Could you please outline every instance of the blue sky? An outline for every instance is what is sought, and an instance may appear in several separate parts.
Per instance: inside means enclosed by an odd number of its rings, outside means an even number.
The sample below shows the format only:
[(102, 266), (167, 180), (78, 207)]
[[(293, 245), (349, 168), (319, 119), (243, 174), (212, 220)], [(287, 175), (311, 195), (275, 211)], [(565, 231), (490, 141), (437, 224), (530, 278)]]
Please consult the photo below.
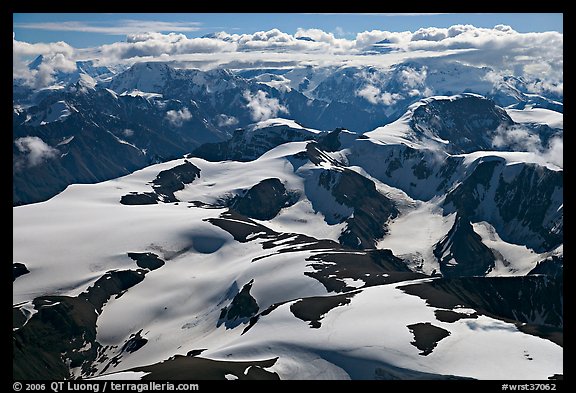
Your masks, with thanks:
[(140, 14), (136, 13), (126, 14), (76, 14), (72, 13), (60, 14), (51, 13), (37, 14), (18, 13), (13, 15), (13, 29), (18, 40), (32, 43), (64, 41), (77, 48), (84, 48), (108, 44), (124, 40), (127, 34), (151, 31), (167, 33), (172, 32), (182, 33), (191, 38), (222, 31), (234, 34), (252, 33), (276, 28), (289, 34), (294, 34), (298, 28), (316, 28), (343, 38), (352, 38), (358, 33), (369, 30), (384, 30), (394, 32), (415, 31), (422, 27), (448, 27), (459, 24), (470, 24), (477, 27), (490, 28), (500, 24), (509, 25), (519, 33), (553, 31), (563, 32), (563, 13), (508, 13), (404, 14), (255, 14), (251, 13), (239, 14), (172, 14), (154, 13)]

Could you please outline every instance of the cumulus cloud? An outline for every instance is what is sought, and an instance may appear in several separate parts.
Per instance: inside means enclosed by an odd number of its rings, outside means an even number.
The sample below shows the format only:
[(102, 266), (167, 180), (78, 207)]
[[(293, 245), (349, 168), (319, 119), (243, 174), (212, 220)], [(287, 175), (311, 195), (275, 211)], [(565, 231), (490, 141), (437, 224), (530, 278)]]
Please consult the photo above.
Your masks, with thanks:
[(365, 31), (357, 34), (355, 40), (355, 46), (358, 48), (365, 48), (374, 44), (378, 42), (384, 41), (393, 44), (399, 44), (407, 42), (411, 40), (412, 33), (408, 31), (402, 32), (393, 32), (377, 30), (373, 30), (371, 31)]
[(411, 41), (425, 40), (426, 41), (440, 41), (444, 39), (448, 36), (447, 33), (447, 29), (440, 29), (438, 28), (431, 27), (427, 28), (421, 28), (416, 31), (412, 35)]
[[(477, 66), (486, 66), (500, 72), (525, 78), (531, 92), (563, 94), (563, 34), (558, 32), (520, 33), (508, 26), (498, 25), (491, 28), (479, 28), (472, 25), (454, 25), (447, 28), (424, 27), (415, 31), (393, 32), (382, 30), (363, 31), (350, 38), (341, 38), (319, 29), (300, 29), (294, 34), (289, 34), (276, 29), (245, 34), (216, 33), (200, 38), (188, 38), (185, 34), (134, 31), (128, 34), (125, 41), (103, 45), (99, 47), (77, 50), (62, 42), (45, 44), (30, 44), (14, 40), (14, 75), (24, 77), (39, 86), (50, 82), (50, 76), (58, 70), (70, 69), (74, 60), (79, 57), (97, 59), (100, 64), (131, 64), (141, 61), (171, 61), (183, 67), (202, 67), (251, 68), (261, 66), (278, 67), (290, 64), (320, 66), (360, 65), (382, 67), (388, 67), (401, 61), (426, 57), (437, 57)], [(21, 60), (34, 54), (44, 54), (46, 58), (44, 68), (32, 71), (28, 70)], [(386, 45), (388, 53), (379, 53), (373, 49), (375, 44)], [(85, 26), (63, 26), (72, 29), (88, 28)], [(183, 26), (173, 31), (183, 31), (187, 27)]]
[(166, 118), (169, 122), (169, 123), (175, 127), (182, 127), (183, 123), (192, 119), (192, 115), (187, 107), (182, 108), (184, 109), (176, 110), (169, 110), (166, 114)]
[(218, 126), (221, 127), (227, 127), (237, 125), (239, 122), (237, 118), (233, 116), (229, 116), (224, 114), (220, 114), (216, 116), (216, 121)]
[(492, 146), (496, 148), (510, 149), (513, 151), (522, 151), (534, 153), (538, 155), (545, 161), (556, 165), (563, 168), (563, 138), (559, 136), (554, 137), (549, 140), (547, 145), (543, 145), (539, 136), (534, 132), (521, 126), (517, 125), (512, 127), (499, 127), (494, 133), (492, 141)]
[(261, 121), (276, 117), (277, 117), (279, 112), (288, 113), (288, 109), (284, 106), (280, 104), (278, 99), (274, 98), (270, 98), (266, 92), (259, 90), (253, 94), (246, 90), (243, 94), (244, 99), (247, 101), (247, 106), (251, 113), (252, 119), (255, 121)]
[[(307, 37), (313, 39), (317, 43), (324, 43), (328, 44), (336, 50), (336, 51), (346, 49), (350, 50), (355, 45), (353, 41), (341, 38), (336, 38), (334, 34), (329, 32), (325, 32), (320, 29), (305, 29), (299, 28), (293, 37), (298, 38)], [(339, 27), (335, 29), (339, 35), (345, 35), (344, 31)]]
[(148, 33), (128, 34), (125, 42), (118, 42), (104, 45), (99, 49), (104, 59), (109, 62), (120, 61), (128, 59), (140, 60), (140, 58), (170, 56), (185, 54), (230, 52), (237, 50), (237, 44), (219, 39), (211, 38), (189, 38), (182, 34), (178, 34), (174, 33), (164, 34), (152, 32)]
[[(13, 34), (13, 77), (16, 79), (22, 79), (27, 84), (33, 87), (38, 88), (44, 87), (53, 82), (55, 73), (59, 71), (68, 72), (73, 72), (76, 68), (74, 56), (76, 50), (65, 42), (47, 43), (38, 43), (32, 44), (16, 40)], [(42, 60), (36, 69), (30, 69), (28, 66), (29, 59), (42, 55)]]
[(510, 148), (514, 151), (529, 151), (536, 152), (542, 150), (540, 139), (538, 135), (521, 126), (515, 126), (513, 127), (499, 127), (495, 132), (493, 136), (492, 143), (493, 147), (500, 148)]
[(427, 67), (423, 66), (419, 71), (410, 67), (407, 67), (401, 70), (400, 73), (399, 78), (401, 82), (405, 87), (414, 89), (422, 86), (426, 80), (427, 76)]
[(543, 153), (543, 156), (546, 161), (554, 164), (562, 168), (563, 168), (563, 138), (557, 137), (550, 140), (548, 147)]
[(373, 104), (377, 104), (392, 105), (399, 100), (404, 98), (403, 96), (397, 93), (383, 92), (380, 89), (373, 85), (366, 85), (361, 89), (356, 92), (356, 95), (361, 97)]
[(21, 154), (21, 155), (15, 162), (16, 169), (22, 169), (25, 167), (33, 167), (39, 165), (49, 159), (56, 158), (59, 152), (58, 150), (50, 146), (40, 138), (35, 136), (28, 136), (15, 139), (14, 144)]

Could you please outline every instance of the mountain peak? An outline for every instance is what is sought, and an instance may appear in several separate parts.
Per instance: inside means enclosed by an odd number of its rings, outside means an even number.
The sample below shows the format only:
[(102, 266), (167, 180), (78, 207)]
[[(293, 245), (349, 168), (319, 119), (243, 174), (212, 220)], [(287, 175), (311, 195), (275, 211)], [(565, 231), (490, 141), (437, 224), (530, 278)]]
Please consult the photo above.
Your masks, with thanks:
[(44, 59), (44, 56), (42, 55), (38, 55), (35, 59), (28, 64), (28, 68), (31, 70), (38, 70), (39, 67), (42, 63)]
[(110, 88), (118, 93), (122, 93), (127, 91), (138, 90), (149, 93), (162, 93), (168, 79), (172, 78), (176, 70), (166, 63), (158, 62), (141, 62), (135, 64), (130, 68), (119, 75), (112, 81)]

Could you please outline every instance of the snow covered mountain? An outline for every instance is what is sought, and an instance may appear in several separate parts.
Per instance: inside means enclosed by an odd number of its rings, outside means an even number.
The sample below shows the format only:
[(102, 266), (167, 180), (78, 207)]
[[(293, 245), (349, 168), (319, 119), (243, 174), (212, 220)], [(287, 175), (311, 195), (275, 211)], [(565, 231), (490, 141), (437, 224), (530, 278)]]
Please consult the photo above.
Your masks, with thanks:
[[(563, 96), (553, 87), (536, 91), (524, 79), (450, 60), (446, 57), (405, 61), (382, 68), (357, 66), (198, 70), (175, 67), (177, 63), (143, 62), (127, 67), (104, 67), (93, 61), (77, 61), (75, 70), (55, 72), (53, 85), (38, 89), (14, 79), (13, 90), (13, 379), (42, 379), (463, 379), (546, 380), (563, 378)], [(369, 50), (378, 54), (390, 49), (385, 39), (370, 46)], [(28, 66), (34, 71), (44, 62), (40, 56)]]
[[(237, 130), (229, 140), (203, 146), (184, 157), (148, 166), (126, 176), (96, 184), (74, 184), (47, 202), (14, 207), (13, 266), (14, 379), (112, 378), (149, 379), (380, 379), (543, 379), (563, 377), (563, 169), (541, 153), (518, 151), (518, 145), (509, 141), (490, 151), (495, 136), (522, 126), (526, 134), (543, 145), (562, 137), (562, 114), (541, 108), (503, 109), (477, 94), (426, 98), (412, 105), (397, 121), (362, 135), (339, 128), (329, 133), (310, 129), (291, 120), (271, 118)], [(144, 106), (157, 106), (160, 98), (101, 90), (110, 107), (131, 108), (119, 102), (134, 100)], [(77, 115), (78, 103), (65, 101), (52, 124), (64, 124)], [(131, 89), (151, 86), (121, 85)]]
[[(545, 97), (529, 93), (524, 80), (511, 77), (494, 78), (492, 70), (451, 62), (429, 59), (401, 63), (387, 69), (343, 67), (276, 69), (262, 69), (246, 71), (178, 69), (167, 63), (151, 62), (138, 63), (129, 68), (96, 66), (92, 60), (78, 61), (73, 72), (58, 71), (52, 86), (36, 90), (15, 79), (13, 86), (13, 142), (14, 168), (13, 204), (17, 205), (47, 200), (72, 183), (93, 183), (124, 175), (153, 163), (179, 157), (207, 143), (220, 143), (232, 138), (237, 129), (245, 129), (255, 122), (281, 117), (293, 120), (302, 127), (326, 131), (343, 128), (357, 132), (366, 132), (393, 122), (405, 114), (410, 106), (433, 94), (451, 95), (466, 92), (473, 92), (493, 99), (496, 104), (523, 113), (523, 109), (562, 111), (562, 97), (553, 94)], [(507, 150), (524, 135), (524, 128), (531, 129), (527, 138), (537, 138), (545, 148), (557, 135), (558, 129), (540, 124), (526, 125), (511, 138), (500, 138), (496, 146), (492, 146), (495, 135), (485, 135), (477, 130), (486, 120), (493, 134), (512, 121), (502, 109), (482, 111), (471, 98), (468, 112), (476, 120), (463, 120), (458, 107), (442, 108), (443, 102), (432, 103), (410, 115), (421, 134), (435, 121), (445, 123), (431, 125), (439, 131), (438, 141), (451, 140), (456, 151), (469, 152), (477, 148)], [(468, 121), (465, 134), (455, 139), (462, 121)], [(28, 66), (33, 70), (43, 62), (40, 56)]]

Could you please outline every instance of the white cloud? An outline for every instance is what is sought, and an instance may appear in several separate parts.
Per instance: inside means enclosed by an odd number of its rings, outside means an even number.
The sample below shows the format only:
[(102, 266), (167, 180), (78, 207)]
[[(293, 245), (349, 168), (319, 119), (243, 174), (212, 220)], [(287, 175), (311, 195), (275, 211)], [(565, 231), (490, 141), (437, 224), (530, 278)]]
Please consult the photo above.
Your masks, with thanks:
[(276, 117), (277, 117), (279, 112), (289, 113), (288, 112), (287, 108), (279, 103), (279, 100), (275, 98), (269, 98), (266, 92), (259, 90), (254, 94), (253, 94), (246, 90), (243, 94), (244, 99), (246, 100), (248, 109), (250, 109), (252, 118), (255, 121), (261, 121)]
[(525, 151), (534, 153), (538, 155), (545, 161), (563, 168), (563, 138), (560, 136), (552, 138), (548, 142), (548, 146), (543, 146), (539, 137), (536, 133), (517, 125), (509, 128), (499, 127), (494, 133), (492, 141), (492, 146), (498, 148), (510, 148), (514, 151)]
[(182, 108), (184, 109), (176, 110), (169, 110), (166, 114), (166, 118), (173, 126), (178, 127), (182, 127), (183, 123), (192, 119), (192, 115), (187, 107)]
[(357, 34), (355, 40), (355, 46), (358, 48), (365, 48), (378, 42), (382, 41), (386, 41), (393, 44), (398, 44), (410, 41), (412, 33), (408, 31), (402, 32), (394, 32), (375, 30), (362, 32)]
[(347, 35), (352, 33), (350, 33), (346, 32), (342, 27), (338, 26), (334, 28), (334, 34), (341, 37)]
[(440, 41), (444, 39), (448, 36), (447, 29), (438, 28), (432, 27), (426, 28), (421, 28), (414, 32), (411, 39), (413, 41), (423, 40), (428, 41)]
[(397, 93), (383, 92), (380, 89), (373, 85), (368, 84), (361, 89), (356, 92), (356, 95), (361, 97), (365, 99), (371, 103), (376, 105), (381, 103), (385, 105), (393, 105), (397, 101), (405, 97)]
[(237, 44), (213, 38), (188, 38), (183, 34), (139, 33), (141, 34), (129, 34), (126, 41), (103, 45), (99, 50), (105, 62), (113, 63), (131, 58), (134, 62), (139, 61), (144, 57), (158, 58), (183, 54), (208, 53), (212, 54), (229, 51), (235, 51), (237, 48)]
[(134, 135), (134, 131), (130, 129), (126, 129), (122, 131), (122, 134), (126, 137), (130, 137)]
[(216, 116), (217, 125), (220, 127), (233, 126), (239, 123), (238, 119), (236, 117), (223, 114), (220, 114)]
[(550, 162), (562, 168), (563, 168), (563, 138), (557, 137), (550, 140), (548, 148), (544, 151), (543, 156), (547, 162)]
[(58, 150), (45, 143), (41, 138), (34, 136), (27, 136), (16, 139), (14, 143), (16, 147), (22, 155), (21, 159), (15, 162), (16, 169), (21, 169), (24, 167), (34, 167), (49, 159), (56, 158), (59, 152)]
[(333, 44), (337, 42), (334, 34), (325, 32), (320, 29), (305, 29), (299, 28), (294, 36), (297, 38), (308, 37), (318, 42), (324, 42), (328, 43)]
[(496, 130), (492, 140), (492, 145), (497, 148), (508, 147), (515, 151), (526, 151), (537, 152), (542, 150), (540, 139), (538, 135), (523, 127), (519, 126), (515, 126), (513, 127), (500, 127)]
[[(293, 35), (274, 29), (247, 34), (233, 34), (221, 32), (202, 38), (189, 38), (177, 31), (196, 28), (194, 24), (175, 26), (168, 35), (157, 31), (171, 27), (150, 23), (148, 32), (131, 29), (125, 41), (79, 50), (75, 49), (64, 43), (30, 44), (14, 40), (14, 76), (24, 77), (39, 86), (49, 82), (54, 71), (67, 66), (52, 56), (58, 53), (69, 62), (80, 57), (96, 59), (103, 65), (125, 64), (130, 65), (139, 61), (173, 61), (181, 67), (211, 68), (215, 67), (238, 68), (271, 67), (310, 65), (317, 67), (351, 65), (386, 67), (401, 61), (426, 57), (439, 57), (477, 66), (488, 66), (500, 73), (524, 77), (534, 94), (548, 91), (563, 94), (563, 34), (558, 32), (520, 33), (505, 25), (498, 25), (493, 28), (480, 28), (470, 25), (456, 25), (446, 28), (424, 27), (416, 31), (393, 32), (382, 30), (364, 31), (349, 39), (337, 37), (332, 33), (317, 29), (300, 29)], [(43, 54), (47, 57), (45, 70), (27, 71), (23, 58), (35, 54)], [(391, 52), (375, 54), (373, 44), (383, 42)], [(95, 28), (99, 30), (103, 26), (63, 25), (65, 29)], [(310, 37), (313, 41), (297, 38)]]
[[(74, 48), (64, 42), (48, 43), (38, 43), (32, 44), (16, 40), (13, 34), (13, 77), (24, 80), (27, 84), (36, 88), (44, 87), (52, 83), (54, 74), (59, 71), (70, 72), (74, 71), (76, 68), (74, 57), (75, 52)], [(29, 59), (40, 55), (43, 56), (42, 62), (37, 69), (33, 70), (29, 69), (28, 64)]]
[(427, 76), (427, 67), (423, 66), (419, 71), (410, 67), (405, 68), (401, 70), (399, 77), (400, 80), (403, 85), (408, 88), (415, 88), (423, 86)]
[(373, 104), (377, 104), (379, 101), (380, 89), (372, 85), (366, 85), (365, 87), (356, 92), (356, 95), (366, 99), (368, 101)]

